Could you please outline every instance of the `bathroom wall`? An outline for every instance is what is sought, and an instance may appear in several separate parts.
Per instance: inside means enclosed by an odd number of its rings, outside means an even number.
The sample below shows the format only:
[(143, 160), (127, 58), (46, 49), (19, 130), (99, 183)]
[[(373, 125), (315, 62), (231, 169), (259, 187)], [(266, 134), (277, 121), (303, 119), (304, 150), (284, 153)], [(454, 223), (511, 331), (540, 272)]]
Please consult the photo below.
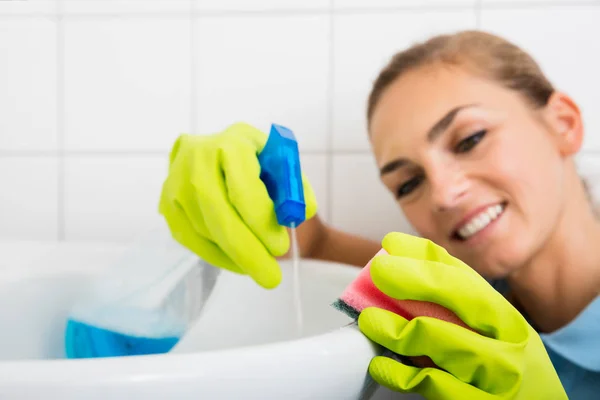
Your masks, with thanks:
[(594, 176), (600, 169), (600, 114), (595, 108), (600, 102), (600, 41), (600, 1), (414, 0), (48, 0), (0, 0), (0, 237), (30, 240), (128, 240), (141, 231), (162, 222), (156, 205), (167, 167), (167, 155), (173, 141), (180, 132), (213, 133), (240, 119), (267, 130), (272, 121), (286, 125), (297, 133), (303, 155), (302, 164), (317, 193), (322, 217), (337, 227), (378, 239), (389, 230), (410, 230), (391, 197), (380, 184), (365, 132), (364, 107), (370, 83), (379, 69), (394, 52), (431, 34), (469, 28), (481, 28), (507, 36), (533, 53), (556, 85), (570, 93), (581, 103), (588, 132), (582, 158), (585, 173)]

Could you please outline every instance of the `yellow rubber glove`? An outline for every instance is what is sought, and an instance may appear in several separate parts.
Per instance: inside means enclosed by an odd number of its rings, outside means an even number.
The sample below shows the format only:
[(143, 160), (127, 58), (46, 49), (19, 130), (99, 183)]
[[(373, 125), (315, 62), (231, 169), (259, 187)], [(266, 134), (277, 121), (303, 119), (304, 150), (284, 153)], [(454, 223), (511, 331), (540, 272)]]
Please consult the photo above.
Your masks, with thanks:
[[(268, 135), (249, 125), (240, 122), (215, 135), (197, 135), (183, 134), (175, 142), (170, 154), (170, 163), (168, 176), (164, 183), (160, 199), (159, 211), (164, 217), (175, 240), (198, 255), (212, 265), (238, 273), (248, 275), (264, 288), (274, 288), (281, 282), (281, 272), (275, 257), (282, 256), (288, 251), (290, 242), (286, 228), (278, 224), (273, 203), (260, 176), (260, 165), (257, 157), (266, 143)], [(303, 174), (303, 181), (306, 209), (306, 220), (313, 218), (318, 208), (312, 187)]]
[(402, 364), (389, 357), (382, 356), (374, 357), (368, 370), (375, 381), (393, 391), (418, 393), (428, 399), (503, 400), (564, 400), (567, 396), (539, 336), (520, 313), (484, 279), (466, 264), (451, 256), (441, 247), (428, 240), (400, 233), (390, 233), (382, 240), (383, 248), (390, 254), (377, 256), (371, 264), (371, 276), (375, 285), (388, 296), (403, 300), (409, 299), (433, 302), (452, 310), (477, 333), (451, 323), (428, 317), (418, 317), (409, 321), (393, 313), (377, 308), (365, 309), (359, 316), (359, 329), (370, 339), (397, 354), (408, 356), (428, 355), (439, 368), (418, 368)]

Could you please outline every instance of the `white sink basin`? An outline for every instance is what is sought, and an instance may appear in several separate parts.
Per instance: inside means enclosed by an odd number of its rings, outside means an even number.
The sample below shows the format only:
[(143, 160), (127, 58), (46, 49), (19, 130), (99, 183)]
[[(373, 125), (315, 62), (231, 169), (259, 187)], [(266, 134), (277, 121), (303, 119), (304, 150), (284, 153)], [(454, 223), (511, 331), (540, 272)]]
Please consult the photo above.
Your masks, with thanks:
[(0, 243), (0, 304), (4, 305), (0, 315), (0, 399), (54, 398), (59, 399), (242, 399), (357, 399), (375, 391), (374, 399), (395, 398), (416, 399), (420, 397), (396, 394), (370, 384), (367, 369), (370, 359), (380, 351), (361, 334), (351, 320), (329, 305), (358, 273), (356, 268), (338, 264), (303, 260), (301, 266), (304, 331), (299, 338), (294, 314), (290, 263), (281, 263), (284, 276), (281, 286), (271, 292), (260, 288), (247, 277), (223, 271), (200, 321), (170, 353), (161, 355), (72, 360), (64, 359), (64, 323), (70, 306), (83, 294), (95, 274), (112, 265), (125, 247), (117, 245), (93, 244)]

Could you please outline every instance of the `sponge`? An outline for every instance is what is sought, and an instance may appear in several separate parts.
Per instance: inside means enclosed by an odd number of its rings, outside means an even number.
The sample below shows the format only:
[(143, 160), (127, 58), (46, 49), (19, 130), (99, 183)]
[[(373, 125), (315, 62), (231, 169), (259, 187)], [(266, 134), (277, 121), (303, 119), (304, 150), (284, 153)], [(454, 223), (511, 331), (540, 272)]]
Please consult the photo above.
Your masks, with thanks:
[[(385, 294), (376, 287), (371, 278), (370, 271), (371, 259), (367, 265), (363, 268), (355, 280), (345, 289), (341, 295), (332, 305), (334, 307), (354, 319), (357, 319), (363, 309), (370, 307), (376, 307), (388, 310), (410, 320), (416, 317), (423, 316), (431, 317), (451, 322), (471, 330), (454, 312), (442, 306), (431, 302), (412, 300), (398, 300), (390, 297)], [(394, 354), (392, 357), (400, 361), (420, 367), (436, 367), (432, 360), (428, 356), (412, 357), (406, 357)], [(382, 248), (375, 256), (382, 254), (389, 254)]]

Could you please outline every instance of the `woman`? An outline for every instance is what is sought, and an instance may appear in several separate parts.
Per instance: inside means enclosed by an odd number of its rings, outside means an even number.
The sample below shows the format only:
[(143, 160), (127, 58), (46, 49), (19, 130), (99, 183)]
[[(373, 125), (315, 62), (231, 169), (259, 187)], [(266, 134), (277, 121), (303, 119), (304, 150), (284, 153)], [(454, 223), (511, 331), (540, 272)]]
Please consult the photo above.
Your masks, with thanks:
[[(424, 239), (390, 233), (382, 243), (390, 255), (374, 259), (373, 279), (384, 291), (399, 298), (429, 299), (452, 309), (480, 335), (426, 320), (408, 322), (377, 309), (364, 311), (358, 323), (362, 331), (372, 339), (397, 352), (418, 348), (436, 362), (441, 369), (409, 367), (388, 359), (374, 359), (369, 370), (377, 381), (398, 391), (416, 391), (430, 398), (564, 399), (596, 399), (600, 390), (600, 258), (600, 226), (572, 157), (580, 150), (584, 132), (580, 110), (569, 96), (556, 90), (528, 54), (501, 38), (481, 32), (468, 31), (434, 37), (395, 55), (374, 82), (367, 109), (369, 136), (382, 181), (394, 196), (407, 219)], [(277, 286), (281, 277), (274, 257), (284, 256), (290, 246), (287, 232), (276, 223), (272, 204), (260, 180), (256, 154), (265, 143), (265, 135), (248, 125), (238, 124), (212, 136), (180, 136), (171, 153), (171, 166), (161, 199), (161, 210), (178, 241), (217, 266), (249, 275), (265, 288)], [(297, 229), (303, 256), (364, 266), (382, 245), (329, 227), (319, 219), (312, 189), (305, 178), (308, 220)]]

